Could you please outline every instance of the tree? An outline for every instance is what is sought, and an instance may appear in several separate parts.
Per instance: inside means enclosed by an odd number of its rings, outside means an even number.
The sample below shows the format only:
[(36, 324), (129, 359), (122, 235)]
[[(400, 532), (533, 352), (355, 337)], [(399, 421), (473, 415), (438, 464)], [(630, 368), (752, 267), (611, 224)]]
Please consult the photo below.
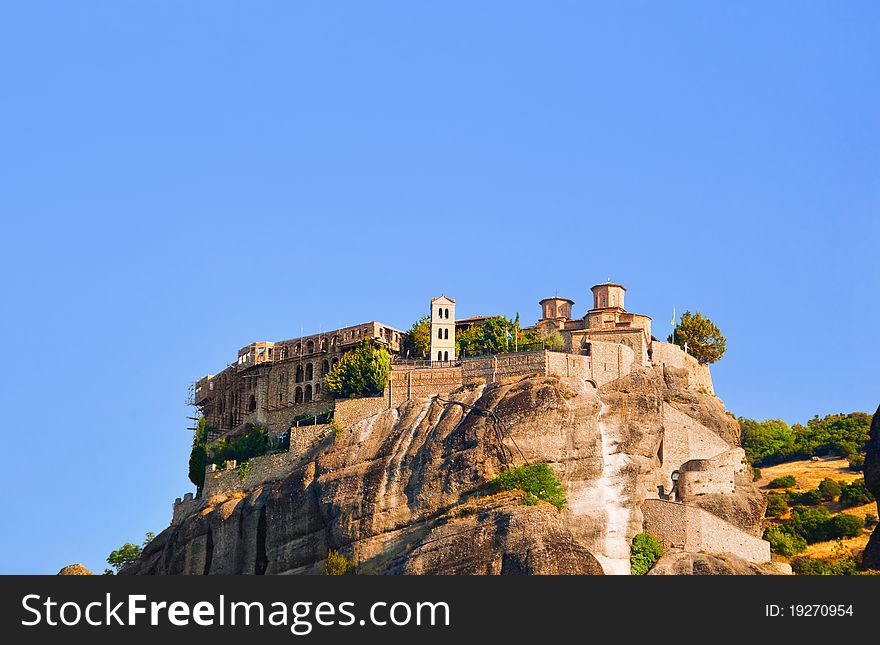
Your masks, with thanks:
[(208, 429), (205, 417), (200, 416), (197, 423), (196, 429), (194, 434), (192, 448), (189, 460), (189, 470), (188, 475), (191, 482), (200, 490), (204, 484), (205, 470), (207, 463), (207, 451), (206, 449)]
[(780, 517), (789, 511), (789, 506), (787, 496), (785, 493), (772, 492), (767, 495), (768, 504), (765, 513), (767, 517)]
[(875, 501), (874, 497), (870, 490), (866, 487), (864, 479), (860, 478), (842, 487), (839, 496), (839, 501), (842, 508), (846, 508), (860, 506)]
[(716, 325), (708, 318), (697, 312), (693, 314), (687, 311), (682, 315), (680, 320), (669, 337), (667, 341), (683, 347), (686, 343), (688, 353), (695, 357), (702, 364), (716, 363), (726, 351), (726, 340)]
[(741, 444), (746, 453), (747, 457), (753, 465), (767, 465), (781, 462), (791, 453), (795, 450), (795, 434), (788, 424), (780, 419), (770, 419), (760, 422), (740, 416), (739, 420), (741, 431)]
[(426, 315), (422, 317), (411, 326), (404, 339), (403, 351), (406, 356), (417, 358), (422, 358), (427, 356), (430, 349), (430, 317)]
[(827, 501), (832, 501), (840, 495), (841, 491), (841, 485), (836, 481), (830, 478), (825, 478), (819, 484), (818, 489), (823, 499)]
[(541, 336), (536, 330), (524, 331), (519, 328), (518, 318), (513, 321), (504, 316), (495, 316), (485, 320), (483, 325), (473, 327), (456, 333), (456, 347), (458, 356), (473, 356), (483, 354), (494, 354), (514, 351), (518, 348), (522, 349), (524, 345), (541, 343)]
[(328, 392), (334, 396), (344, 398), (354, 396), (372, 396), (381, 395), (387, 383), (390, 369), (390, 354), (383, 348), (376, 348), (368, 340), (364, 340), (357, 348), (345, 354), (338, 363), (325, 378), (325, 385)]
[[(142, 546), (131, 543), (125, 543), (119, 548), (111, 552), (107, 559), (107, 561), (117, 573), (126, 566), (136, 561), (140, 556), (144, 548), (156, 535), (151, 532), (147, 532)], [(109, 570), (105, 570), (104, 574), (113, 573)]]

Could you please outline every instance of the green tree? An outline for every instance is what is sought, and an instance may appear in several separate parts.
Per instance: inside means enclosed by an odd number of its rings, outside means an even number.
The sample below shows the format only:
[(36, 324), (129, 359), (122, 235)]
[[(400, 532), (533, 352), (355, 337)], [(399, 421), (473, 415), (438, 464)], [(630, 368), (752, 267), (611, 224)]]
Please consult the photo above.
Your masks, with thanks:
[(354, 396), (370, 396), (381, 395), (388, 381), (390, 366), (390, 355), (383, 347), (376, 348), (366, 339), (355, 349), (345, 354), (338, 363), (325, 378), (325, 385), (328, 392), (333, 396), (343, 398)]
[(544, 338), (544, 346), (548, 349), (555, 351), (562, 351), (565, 347), (565, 340), (561, 333), (556, 330)]
[(426, 315), (422, 317), (411, 326), (404, 339), (403, 351), (406, 356), (413, 358), (423, 358), (427, 356), (430, 349), (430, 317)]
[(654, 536), (643, 532), (633, 537), (631, 544), (631, 575), (645, 575), (655, 563), (662, 555), (663, 551), (662, 544)]
[(841, 485), (836, 481), (830, 478), (825, 478), (819, 484), (818, 489), (823, 499), (827, 501), (832, 501), (840, 495), (841, 491)]
[(821, 418), (817, 415), (808, 421), (806, 426), (796, 424), (793, 428), (795, 435), (796, 451), (801, 457), (835, 455), (851, 459), (864, 453), (872, 417), (863, 411), (846, 414), (832, 414)]
[(200, 416), (197, 423), (193, 439), (192, 449), (189, 460), (189, 470), (188, 474), (190, 480), (199, 490), (204, 486), (205, 468), (208, 462), (206, 449), (208, 429), (205, 417)]
[(741, 428), (741, 444), (746, 453), (747, 457), (753, 465), (768, 465), (781, 462), (795, 450), (795, 434), (788, 424), (779, 419), (769, 419), (760, 422), (740, 416), (738, 420)]
[[(119, 572), (123, 568), (128, 565), (135, 562), (140, 556), (144, 547), (156, 536), (151, 532), (147, 532), (142, 546), (131, 543), (125, 543), (119, 548), (111, 552), (107, 559), (108, 564), (112, 566), (115, 572)], [(110, 570), (104, 570), (106, 574)]]
[(864, 479), (860, 478), (855, 480), (849, 484), (843, 486), (839, 495), (839, 500), (841, 507), (846, 508), (860, 506), (875, 501), (874, 495), (867, 489)]
[(807, 548), (807, 543), (801, 536), (792, 534), (785, 531), (780, 527), (776, 526), (771, 526), (765, 530), (763, 538), (769, 542), (773, 553), (789, 557), (801, 552)]
[(787, 497), (784, 493), (772, 492), (767, 495), (768, 506), (765, 513), (767, 517), (780, 517), (789, 511), (789, 506)]
[(526, 494), (523, 501), (528, 505), (533, 505), (539, 500), (544, 500), (561, 510), (566, 503), (565, 490), (552, 469), (545, 463), (539, 463), (505, 470), (496, 476), (491, 483), (498, 491), (523, 490)]
[(667, 341), (683, 347), (686, 343), (688, 353), (695, 357), (702, 364), (709, 364), (717, 362), (726, 351), (726, 340), (717, 326), (708, 318), (697, 312), (693, 314), (687, 311), (682, 315), (680, 320), (669, 337)]
[(791, 488), (797, 485), (797, 481), (795, 477), (790, 475), (779, 477), (772, 480), (767, 484), (768, 488)]

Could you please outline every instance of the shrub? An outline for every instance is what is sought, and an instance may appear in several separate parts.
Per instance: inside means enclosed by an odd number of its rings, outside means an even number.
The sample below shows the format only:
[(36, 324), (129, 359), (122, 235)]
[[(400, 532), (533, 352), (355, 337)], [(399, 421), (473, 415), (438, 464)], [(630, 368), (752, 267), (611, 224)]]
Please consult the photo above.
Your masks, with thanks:
[(869, 491), (865, 485), (864, 479), (860, 478), (847, 485), (843, 486), (839, 498), (839, 502), (843, 508), (847, 508), (867, 504), (875, 500), (874, 495)]
[(785, 476), (776, 478), (770, 481), (768, 485), (769, 488), (776, 488), (780, 489), (785, 488), (790, 488), (796, 486), (797, 482), (794, 476), (788, 475), (790, 476)]
[(841, 513), (832, 517), (829, 521), (826, 528), (826, 532), (829, 538), (834, 539), (840, 539), (854, 537), (861, 535), (864, 524), (864, 520), (852, 515)]
[(267, 429), (260, 425), (251, 424), (247, 434), (226, 440), (220, 440), (211, 447), (210, 462), (220, 466), (230, 459), (240, 462), (247, 461), (253, 457), (264, 455), (270, 450), (270, 441)]
[(864, 527), (870, 529), (878, 524), (878, 515), (871, 513), (866, 513), (864, 520)]
[(792, 563), (792, 567), (795, 574), (800, 575), (856, 575), (858, 564), (856, 558), (850, 555), (846, 557), (837, 557), (825, 560), (803, 557), (796, 558)]
[(390, 354), (383, 348), (377, 348), (372, 346), (369, 340), (365, 340), (356, 349), (345, 354), (334, 368), (325, 377), (326, 390), (333, 396), (344, 398), (355, 396), (374, 396), (382, 394), (388, 381), (390, 366)]
[(631, 544), (631, 575), (642, 575), (646, 574), (658, 559), (662, 556), (663, 550), (661, 543), (653, 536), (645, 532), (635, 535)]
[(861, 472), (864, 468), (865, 456), (864, 454), (859, 453), (854, 455), (849, 458), (848, 468), (853, 471), (857, 472)]
[(800, 492), (788, 492), (789, 501), (791, 505), (802, 506), (815, 506), (821, 503), (822, 495), (818, 489), (813, 489), (815, 490)]
[(824, 506), (810, 507), (799, 506), (792, 509), (792, 517), (784, 525), (787, 531), (801, 536), (809, 543), (824, 541), (828, 539), (828, 524), (831, 518), (831, 514)]
[(829, 501), (833, 500), (839, 496), (841, 492), (841, 485), (836, 481), (830, 478), (825, 478), (820, 483), (817, 490), (820, 492), (822, 499)]
[(766, 517), (780, 517), (789, 511), (789, 506), (786, 494), (776, 492), (770, 492), (767, 496), (768, 503), (766, 511)]
[(492, 480), (491, 484), (499, 491), (522, 490), (526, 495), (523, 502), (528, 505), (533, 505), (539, 500), (543, 500), (555, 506), (561, 510), (566, 503), (565, 490), (552, 470), (546, 462), (509, 469), (502, 472)]
[(348, 574), (354, 567), (354, 563), (336, 550), (330, 550), (325, 561), (323, 571), (323, 575), (339, 576)]
[(766, 529), (763, 536), (770, 544), (772, 552), (783, 556), (790, 557), (800, 552), (804, 551), (807, 547), (807, 543), (801, 536), (792, 534), (787, 532), (782, 528), (777, 526), (773, 526)]

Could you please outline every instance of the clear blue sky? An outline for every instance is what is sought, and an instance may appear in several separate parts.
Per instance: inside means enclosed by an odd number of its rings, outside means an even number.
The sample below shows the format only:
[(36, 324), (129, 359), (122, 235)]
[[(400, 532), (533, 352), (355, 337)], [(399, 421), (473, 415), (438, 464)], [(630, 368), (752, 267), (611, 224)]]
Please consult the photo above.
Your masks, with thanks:
[(52, 573), (74, 561), (100, 572), (110, 549), (168, 526), (173, 498), (188, 491), (187, 383), (232, 361), (239, 346), (375, 319), (406, 329), (441, 291), (458, 299), (460, 316), (503, 313), (535, 321), (539, 299), (555, 292), (576, 300), (576, 314), (586, 312), (590, 286), (609, 277), (628, 286), (627, 308), (653, 316), (656, 336), (666, 337), (673, 308), (699, 310), (716, 321), (728, 338), (728, 353), (713, 370), (717, 392), (736, 415), (802, 422), (815, 414), (876, 409), (880, 301), (877, 251), (880, 211), (880, 6), (875, 2), (550, 1), (442, 2), (212, 2), (7, 2), (0, 13), (0, 202), (4, 226), (2, 324), (6, 364), (2, 374), (5, 504), (0, 571)]

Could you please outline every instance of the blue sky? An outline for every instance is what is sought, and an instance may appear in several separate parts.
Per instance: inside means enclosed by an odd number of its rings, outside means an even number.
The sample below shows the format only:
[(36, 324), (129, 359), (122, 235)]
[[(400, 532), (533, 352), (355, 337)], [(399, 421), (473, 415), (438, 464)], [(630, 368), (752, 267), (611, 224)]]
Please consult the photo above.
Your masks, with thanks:
[(0, 547), (0, 572), (52, 573), (75, 561), (100, 572), (110, 549), (168, 525), (172, 499), (188, 490), (187, 383), (232, 361), (238, 348), (254, 340), (285, 338), (376, 318), (405, 329), (440, 291), (457, 298), (459, 316), (519, 312), (527, 323), (538, 317), (537, 300), (555, 292), (574, 299), (577, 315), (588, 308), (590, 286), (609, 277), (628, 286), (627, 308), (654, 316), (655, 336), (666, 336), (673, 307), (701, 311), (716, 321), (728, 338), (728, 354), (712, 369), (718, 394), (736, 415), (802, 422), (813, 415), (876, 408), (880, 285), (876, 248), (880, 224), (880, 7), (876, 2), (505, 1), (492, 2), (47, 2), (7, 3), (0, 13), (0, 204), (4, 225), (2, 330), (7, 359), (2, 378), (6, 520)]

